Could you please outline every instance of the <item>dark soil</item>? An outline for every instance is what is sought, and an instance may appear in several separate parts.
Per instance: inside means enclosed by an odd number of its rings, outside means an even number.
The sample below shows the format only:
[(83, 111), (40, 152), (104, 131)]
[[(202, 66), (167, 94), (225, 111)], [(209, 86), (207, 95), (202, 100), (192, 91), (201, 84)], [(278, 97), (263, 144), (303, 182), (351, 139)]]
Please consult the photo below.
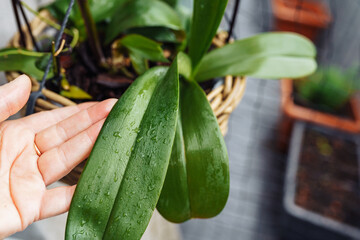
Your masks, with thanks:
[(341, 137), (329, 135), (313, 129), (308, 129), (305, 133), (297, 177), (296, 195), (295, 200), (296, 204), (304, 208), (343, 223), (357, 227), (360, 227), (360, 210), (359, 206), (360, 200), (359, 172), (357, 146), (354, 142), (342, 139)]

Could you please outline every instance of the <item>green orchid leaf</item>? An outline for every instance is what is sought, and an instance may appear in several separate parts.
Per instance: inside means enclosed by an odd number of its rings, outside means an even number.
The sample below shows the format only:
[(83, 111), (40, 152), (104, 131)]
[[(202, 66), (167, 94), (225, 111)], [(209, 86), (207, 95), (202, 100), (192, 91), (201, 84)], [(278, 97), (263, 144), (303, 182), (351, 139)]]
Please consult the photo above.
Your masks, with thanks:
[(160, 44), (148, 38), (135, 34), (131, 34), (126, 36), (120, 40), (121, 45), (128, 49), (131, 52), (146, 59), (153, 61), (162, 62), (168, 62), (168, 61), (164, 56), (164, 54)]
[(264, 78), (277, 79), (286, 77), (289, 78), (297, 78), (306, 76), (314, 72), (317, 66), (314, 59), (316, 52), (314, 45), (307, 39), (299, 35), (291, 33), (264, 33), (246, 39), (242, 39), (218, 49), (216, 49), (205, 55), (198, 68), (194, 79), (199, 82), (227, 75), (242, 76), (246, 75), (255, 77)]
[[(104, 20), (108, 18), (113, 15), (117, 8), (123, 4), (131, 0), (108, 0), (104, 1), (94, 0), (88, 0), (89, 2), (90, 10), (93, 18), (95, 22), (99, 22)], [(42, 8), (49, 10), (53, 17), (59, 20), (62, 20), (66, 12), (70, 2), (70, 0), (58, 0)], [(70, 14), (69, 19), (77, 26), (82, 26), (84, 23), (82, 19), (80, 10), (76, 2)]]
[(76, 86), (72, 85), (71, 84), (68, 91), (64, 90), (60, 91), (60, 95), (61, 95), (68, 98), (75, 99), (92, 99), (92, 96), (90, 95), (86, 92), (80, 88)]
[(171, 221), (176, 223), (180, 223), (185, 221), (191, 218), (190, 202), (189, 197), (189, 193), (187, 179), (187, 175), (185, 155), (183, 132), (180, 117), (179, 118), (177, 124), (175, 137), (173, 145), (169, 164), (165, 180), (159, 200), (157, 204), (157, 208), (163, 217)]
[(134, 0), (126, 3), (120, 6), (111, 19), (106, 31), (105, 43), (109, 43), (119, 34), (123, 32), (128, 29), (132, 28), (150, 26), (166, 27), (175, 30), (181, 30), (181, 22), (177, 14), (170, 6), (163, 2), (158, 0)]
[(115, 13), (116, 15), (117, 10), (126, 3), (133, 0), (108, 0), (104, 1), (94, 0), (90, 0), (89, 4), (93, 18), (95, 22), (99, 22), (104, 20), (107, 19), (109, 20)]
[[(50, 4), (40, 8), (40, 10), (42, 9), (46, 9), (50, 12), (53, 17), (60, 21), (64, 18), (66, 12), (68, 7), (69, 7), (70, 0), (58, 0), (51, 3)], [(77, 5), (77, 3), (75, 3), (69, 16), (69, 20), (73, 23), (80, 23), (80, 21), (83, 23), (81, 16), (81, 14)], [(77, 25), (79, 24), (74, 24)]]
[[(149, 4), (150, 3), (145, 3), (146, 6), (141, 6), (143, 5), (141, 1), (146, 2), (143, 0), (137, 0), (133, 1), (127, 0), (113, 0), (101, 1), (89, 0), (89, 4), (91, 13), (96, 24), (97, 23), (103, 22), (123, 21), (119, 18), (126, 18), (127, 22), (120, 26), (122, 30), (114, 30), (118, 32), (113, 33), (111, 28), (108, 34), (113, 36), (107, 41), (110, 41), (119, 33), (130, 29), (134, 27), (139, 27), (143, 28), (129, 33), (137, 33), (161, 42), (180, 42), (184, 39), (185, 33), (180, 27), (181, 21), (172, 8), (165, 3), (154, 3), (160, 7), (160, 9), (147, 9)], [(51, 15), (60, 21), (62, 21), (69, 4), (70, 0), (58, 0), (42, 8), (50, 11)], [(75, 4), (69, 17), (70, 21), (80, 32), (80, 39), (83, 40), (86, 38), (86, 33), (84, 23), (78, 6)], [(143, 16), (133, 16), (129, 20), (129, 13), (127, 13), (129, 6), (132, 10), (132, 14), (140, 14)], [(149, 26), (154, 27), (153, 31), (145, 29)], [(115, 22), (113, 26), (119, 27), (118, 26), (117, 22)], [(160, 12), (160, 15), (156, 16), (156, 11)], [(140, 7), (134, 6), (135, 5), (140, 5)], [(174, 12), (176, 15), (171, 16)], [(177, 0), (169, 0), (174, 2)], [(165, 26), (162, 28), (157, 26)], [(170, 29), (164, 28), (169, 27)]]
[(116, 104), (107, 118), (94, 146), (76, 189), (71, 205), (66, 228), (66, 239), (139, 239), (145, 230), (158, 200), (166, 174), (174, 138), (178, 113), (179, 87), (177, 64), (176, 59), (171, 67), (158, 67), (152, 68), (134, 82)]
[(173, 7), (176, 7), (177, 5), (177, 0), (162, 0), (162, 1), (167, 3), (169, 5)]
[[(107, 20), (113, 15), (116, 9), (122, 5), (131, 0), (109, 0), (103, 1), (93, 0), (89, 0), (90, 11), (92, 15), (94, 22), (97, 23)], [(62, 21), (69, 6), (70, 0), (57, 0), (52, 3), (40, 9), (47, 9), (51, 14), (54, 18), (61, 22)], [(79, 30), (80, 34), (80, 40), (84, 41), (87, 37), (86, 31), (83, 19), (79, 8), (76, 2), (69, 16), (69, 23), (74, 26)]]
[(182, 123), (178, 123), (173, 147), (167, 175), (157, 207), (160, 213), (168, 220), (174, 222), (182, 222), (192, 218), (209, 218), (219, 214), (226, 204), (229, 192), (229, 166), (227, 152), (224, 140), (219, 128), (217, 120), (203, 91), (195, 81), (184, 82), (181, 87), (179, 117)]
[[(29, 75), (37, 79), (37, 80), (41, 80), (44, 74), (43, 70), (38, 67), (42, 66), (41, 62), (46, 61), (50, 55), (49, 53), (35, 52), (27, 50), (14, 48), (8, 48), (0, 50), (0, 71), (19, 71)], [(52, 72), (49, 72), (48, 78), (52, 76)]]
[(195, 69), (201, 59), (208, 50), (211, 44), (212, 40), (215, 35), (225, 10), (228, 0), (194, 0), (193, 18), (192, 21), (190, 37), (189, 42), (189, 55), (192, 61), (193, 68)]
[(185, 38), (185, 32), (182, 30), (178, 30), (178, 31), (163, 27), (140, 27), (138, 28), (132, 28), (125, 31), (125, 34), (138, 34), (158, 42), (162, 42), (177, 43), (182, 42)]
[(190, 36), (191, 25), (192, 17), (192, 13), (191, 9), (188, 8), (184, 6), (178, 5), (175, 9), (180, 17), (182, 24), (182, 26), (186, 34), (186, 36)]
[(134, 52), (130, 51), (129, 54), (132, 65), (134, 69), (138, 75), (142, 75), (144, 72), (148, 70), (149, 66), (148, 67), (148, 62), (145, 58), (138, 54)]
[(192, 69), (191, 63), (191, 60), (188, 55), (183, 52), (179, 52), (178, 55), (178, 64), (179, 74), (183, 75), (188, 81), (191, 77)]
[[(48, 10), (53, 17), (60, 22), (62, 22), (66, 12), (69, 6), (70, 0), (56, 0), (50, 4), (45, 6), (39, 9), (44, 9)], [(75, 3), (70, 13), (69, 18), (69, 24), (75, 27), (79, 30), (79, 35), (80, 40), (84, 40), (86, 37), (86, 32), (83, 19), (77, 3)], [(93, 6), (93, 2), (89, 5)], [(97, 8), (95, 5), (95, 9), (99, 9), (101, 8)], [(102, 1), (97, 1), (100, 2), (104, 2)]]
[(48, 54), (44, 55), (45, 56), (39, 58), (35, 63), (35, 66), (40, 70), (44, 72), (46, 69), (46, 67), (48, 63), (49, 59), (52, 56), (49, 54)]

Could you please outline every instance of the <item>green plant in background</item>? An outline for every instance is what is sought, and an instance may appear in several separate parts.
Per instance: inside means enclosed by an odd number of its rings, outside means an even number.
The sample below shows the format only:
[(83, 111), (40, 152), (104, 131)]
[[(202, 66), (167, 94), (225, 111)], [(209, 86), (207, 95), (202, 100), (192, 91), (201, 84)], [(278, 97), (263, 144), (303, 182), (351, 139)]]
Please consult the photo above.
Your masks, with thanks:
[(0, 71), (22, 71), (26, 73), (31, 72), (31, 76), (35, 77), (35, 78), (39, 79), (43, 76), (44, 72), (44, 67), (41, 63), (45, 58), (45, 62), (49, 57), (51, 53), (41, 53), (22, 49), (12, 48), (0, 49)]
[[(149, 1), (139, 0), (130, 1), (126, 0), (117, 1), (113, 0), (101, 1), (89, 1), (79, 0), (70, 15), (70, 29), (65, 29), (65, 33), (73, 38), (68, 48), (64, 48), (63, 52), (71, 52), (76, 45), (88, 41), (95, 59), (99, 59), (99, 67), (107, 69), (108, 72), (115, 73), (129, 74), (123, 65), (118, 66), (116, 63), (124, 60), (124, 56), (129, 56), (135, 71), (139, 75), (149, 69), (149, 62), (169, 62), (164, 56), (161, 42), (169, 43), (175, 47), (179, 46), (184, 39), (185, 33), (182, 29), (182, 24), (175, 10), (165, 3), (161, 1), (153, 0)], [(44, 70), (38, 65), (33, 63), (42, 61), (43, 57), (46, 53), (22, 50), (17, 52), (10, 48), (8, 49), (3, 49), (0, 58), (0, 71), (20, 71), (40, 80)], [(68, 0), (60, 0), (42, 8), (48, 10), (55, 19), (62, 21), (70, 1)], [(88, 99), (88, 96), (80, 89), (70, 92), (63, 89), (59, 93), (64, 96), (76, 99)], [(28, 6), (25, 2), (21, 2), (22, 5), (45, 22), (56, 29), (60, 29), (59, 25), (50, 19), (45, 18)], [(105, 58), (103, 49), (112, 41), (116, 47), (111, 51), (110, 64)], [(97, 29), (111, 29), (106, 31), (99, 31), (99, 38)], [(43, 46), (42, 51), (48, 51)], [(71, 86), (72, 90), (77, 86)]]
[[(80, 42), (93, 37), (88, 28), (97, 28), (102, 49), (115, 44), (115, 56), (123, 54), (129, 55), (136, 73), (142, 74), (128, 89), (111, 111), (101, 131), (79, 181), (70, 209), (66, 231), (66, 239), (140, 239), (147, 226), (155, 207), (168, 220), (174, 222), (182, 222), (192, 218), (210, 218), (220, 213), (226, 203), (229, 192), (229, 165), (225, 143), (214, 115), (199, 82), (229, 75), (240, 76), (247, 75), (256, 77), (277, 79), (286, 77), (297, 78), (311, 74), (316, 69), (315, 56), (315, 49), (311, 42), (299, 35), (287, 33), (265, 33), (249, 38), (236, 41), (221, 48), (209, 51), (210, 46), (225, 11), (227, 0), (194, 0), (191, 18), (175, 1), (145, 0), (119, 0), (95, 1), (88, 1), (87, 18), (91, 18), (94, 24), (90, 27), (85, 24), (79, 7), (75, 7), (71, 17), (72, 27), (79, 29)], [(46, 7), (57, 19), (61, 19), (68, 5), (69, 0), (61, 0)], [(171, 44), (172, 53), (169, 59), (164, 58), (162, 43)], [(150, 68), (149, 62), (172, 62), (170, 66)], [(33, 76), (38, 73), (39, 69), (33, 70), (35, 59), (29, 58), (31, 69), (27, 73)], [(21, 65), (10, 69), (0, 64), (0, 70), (14, 70), (23, 71)], [(119, 70), (110, 65), (102, 67), (111, 71)]]
[(300, 80), (296, 80), (295, 84), (299, 97), (309, 103), (314, 104), (326, 111), (335, 112), (342, 108), (350, 99), (354, 93), (360, 89), (360, 85), (358, 79), (358, 72), (359, 68), (350, 68), (346, 70), (342, 70), (337, 67), (332, 66), (328, 67), (320, 67), (315, 73), (308, 77)]

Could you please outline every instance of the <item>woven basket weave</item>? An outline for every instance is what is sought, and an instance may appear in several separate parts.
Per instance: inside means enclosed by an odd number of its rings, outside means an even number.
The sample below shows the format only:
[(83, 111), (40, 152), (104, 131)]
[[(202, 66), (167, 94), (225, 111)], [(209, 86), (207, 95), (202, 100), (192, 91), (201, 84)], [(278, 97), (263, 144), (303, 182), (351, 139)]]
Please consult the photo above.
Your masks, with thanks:
[[(227, 133), (229, 116), (239, 103), (241, 100), (244, 94), (246, 83), (246, 79), (243, 77), (226, 76), (222, 84), (211, 91), (207, 94), (207, 98), (218, 121), (221, 131), (224, 136)], [(35, 112), (44, 111), (55, 109), (61, 106), (67, 106), (76, 105), (74, 102), (54, 92), (47, 89), (43, 89), (42, 92), (46, 99), (37, 99), (35, 107)], [(62, 179), (63, 182), (72, 185), (77, 183), (85, 163), (86, 162), (81, 162), (75, 169)], [(40, 17), (35, 17), (30, 24), (33, 34), (35, 37), (41, 34), (48, 25), (42, 21)], [(217, 47), (221, 47), (225, 45), (225, 40), (227, 36), (227, 32), (220, 32), (213, 40), (213, 45)], [(16, 33), (9, 43), (9, 47), (19, 47), (20, 34)], [(26, 38), (27, 49), (32, 50), (33, 48), (30, 36), (25, 26), (22, 28)], [(6, 72), (7, 81), (11, 81), (20, 75), (18, 72)], [(36, 79), (31, 78), (32, 84), (32, 91), (37, 91), (39, 88), (39, 84)], [(40, 16), (47, 18), (52, 18), (49, 12), (45, 10), (40, 12)]]

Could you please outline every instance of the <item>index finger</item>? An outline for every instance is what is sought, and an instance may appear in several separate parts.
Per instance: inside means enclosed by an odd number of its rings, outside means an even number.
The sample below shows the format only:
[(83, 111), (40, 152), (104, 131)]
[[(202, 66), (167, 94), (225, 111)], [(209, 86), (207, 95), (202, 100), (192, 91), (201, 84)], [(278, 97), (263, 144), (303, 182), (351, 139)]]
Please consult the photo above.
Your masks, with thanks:
[(88, 103), (84, 103), (74, 106), (65, 107), (48, 111), (45, 111), (34, 114), (23, 118), (16, 121), (20, 121), (28, 127), (32, 129), (35, 133), (37, 133), (51, 126), (56, 124), (61, 121), (79, 112), (92, 106), (98, 102), (86, 102)]
[(0, 122), (4, 121), (9, 117), (14, 114), (22, 108), (25, 104), (29, 97), (30, 92), (31, 88), (31, 83), (29, 78), (25, 75), (21, 75), (13, 81), (0, 87)]

